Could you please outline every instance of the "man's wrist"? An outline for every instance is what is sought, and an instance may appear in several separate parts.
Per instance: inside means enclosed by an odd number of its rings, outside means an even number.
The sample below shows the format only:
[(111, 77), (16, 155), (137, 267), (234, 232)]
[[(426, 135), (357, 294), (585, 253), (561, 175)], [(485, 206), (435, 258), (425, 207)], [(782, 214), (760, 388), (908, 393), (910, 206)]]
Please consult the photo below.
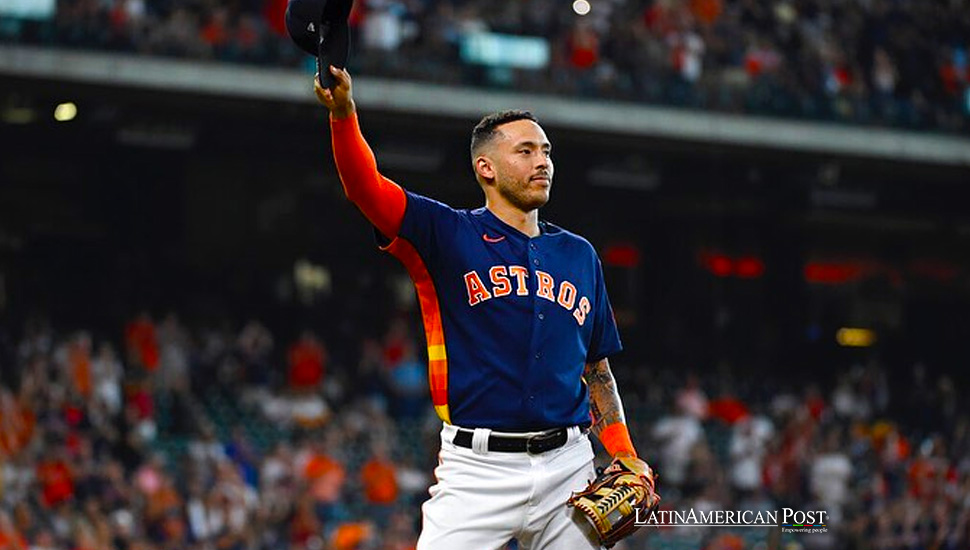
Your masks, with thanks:
[(346, 108), (337, 109), (331, 110), (331, 117), (335, 119), (345, 119), (351, 117), (356, 111), (355, 105), (353, 101), (350, 101)]

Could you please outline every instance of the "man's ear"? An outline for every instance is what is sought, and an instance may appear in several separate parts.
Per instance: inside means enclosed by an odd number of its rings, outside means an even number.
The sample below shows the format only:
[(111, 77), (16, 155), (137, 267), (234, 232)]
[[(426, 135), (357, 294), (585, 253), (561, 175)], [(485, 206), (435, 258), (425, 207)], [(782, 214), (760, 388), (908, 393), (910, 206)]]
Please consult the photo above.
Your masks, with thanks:
[(476, 174), (482, 181), (494, 181), (495, 175), (494, 167), (491, 160), (483, 155), (479, 155), (475, 160), (474, 166)]

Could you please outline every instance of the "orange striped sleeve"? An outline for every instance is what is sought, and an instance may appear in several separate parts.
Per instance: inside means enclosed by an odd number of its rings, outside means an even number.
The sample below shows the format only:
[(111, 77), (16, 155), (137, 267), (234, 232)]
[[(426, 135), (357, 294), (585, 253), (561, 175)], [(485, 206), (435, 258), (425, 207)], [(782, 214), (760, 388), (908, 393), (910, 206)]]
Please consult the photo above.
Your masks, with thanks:
[(383, 249), (400, 260), (407, 270), (416, 288), (422, 315), (427, 344), (429, 380), (432, 403), (440, 419), (447, 423), (451, 423), (448, 402), (448, 361), (439, 300), (433, 281), (425, 263), (411, 243), (399, 236)]

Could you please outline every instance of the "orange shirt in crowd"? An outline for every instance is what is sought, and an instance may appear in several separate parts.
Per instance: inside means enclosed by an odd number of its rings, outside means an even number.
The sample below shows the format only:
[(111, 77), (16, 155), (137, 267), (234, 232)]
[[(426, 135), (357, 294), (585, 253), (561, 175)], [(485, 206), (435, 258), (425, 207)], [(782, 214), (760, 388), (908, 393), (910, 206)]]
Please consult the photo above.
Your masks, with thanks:
[(363, 484), (365, 495), (368, 501), (375, 504), (391, 504), (396, 501), (398, 494), (398, 488), (396, 480), (396, 473), (393, 464), (379, 459), (370, 459), (361, 470), (361, 479)]
[(31, 410), (11, 402), (10, 407), (0, 408), (0, 457), (16, 455), (29, 442), (33, 434), (35, 423), (35, 416)]
[(705, 25), (710, 26), (719, 18), (723, 11), (722, 0), (690, 0), (690, 8), (691, 12), (698, 21)]
[(151, 495), (148, 501), (146, 509), (146, 517), (151, 521), (157, 521), (162, 519), (170, 512), (178, 512), (182, 506), (182, 500), (179, 494), (171, 484), (167, 483), (163, 483), (161, 487)]
[(361, 523), (345, 523), (338, 526), (334, 531), (332, 538), (332, 545), (335, 550), (355, 550), (368, 541), (371, 537), (371, 529), (368, 525)]
[(90, 397), (92, 392), (91, 366), (90, 352), (87, 347), (77, 342), (71, 344), (68, 355), (68, 361), (70, 372), (75, 389), (82, 397), (86, 399)]
[(343, 471), (342, 465), (335, 460), (324, 454), (315, 453), (306, 463), (304, 470), (304, 477), (309, 480), (315, 480), (333, 471)]
[(0, 531), (0, 550), (27, 550), (28, 546), (25, 538), (21, 535), (15, 532), (6, 532)]
[(308, 461), (304, 467), (304, 476), (310, 483), (310, 492), (315, 500), (319, 502), (334, 502), (339, 499), (346, 476), (346, 472), (342, 464), (323, 454), (315, 453)]

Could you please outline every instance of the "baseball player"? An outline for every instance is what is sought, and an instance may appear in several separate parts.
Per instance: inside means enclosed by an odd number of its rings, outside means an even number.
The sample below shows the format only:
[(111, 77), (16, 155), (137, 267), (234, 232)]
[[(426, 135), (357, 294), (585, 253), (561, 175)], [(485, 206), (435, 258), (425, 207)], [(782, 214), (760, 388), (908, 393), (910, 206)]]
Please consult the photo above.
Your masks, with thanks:
[(598, 256), (589, 241), (539, 218), (539, 210), (549, 199), (554, 173), (550, 141), (531, 113), (510, 110), (484, 117), (474, 129), (471, 142), (472, 168), (485, 197), (485, 207), (462, 211), (406, 190), (379, 173), (374, 155), (360, 132), (349, 72), (331, 66), (335, 87), (324, 88), (314, 79), (316, 97), (329, 109), (333, 152), (345, 193), (384, 237), (382, 248), (401, 260), (415, 284), (425, 328), (432, 402), (443, 423), (437, 480), (422, 508), (423, 524), (418, 550), (493, 550), (516, 538), (521, 549), (570, 550), (601, 548), (594, 529), (566, 502), (595, 478), (592, 447), (586, 433), (591, 429), (614, 459), (620, 460), (653, 486), (653, 472), (636, 456), (607, 357), (621, 350)]

